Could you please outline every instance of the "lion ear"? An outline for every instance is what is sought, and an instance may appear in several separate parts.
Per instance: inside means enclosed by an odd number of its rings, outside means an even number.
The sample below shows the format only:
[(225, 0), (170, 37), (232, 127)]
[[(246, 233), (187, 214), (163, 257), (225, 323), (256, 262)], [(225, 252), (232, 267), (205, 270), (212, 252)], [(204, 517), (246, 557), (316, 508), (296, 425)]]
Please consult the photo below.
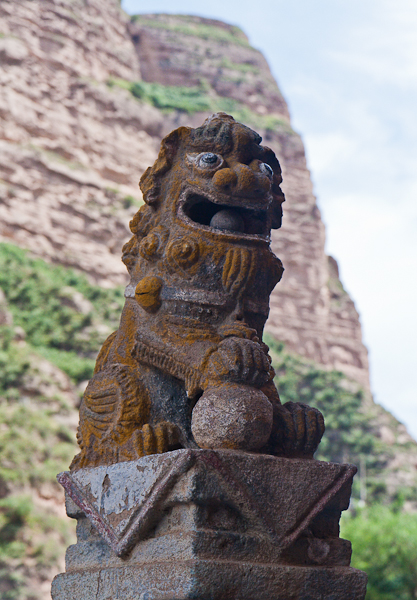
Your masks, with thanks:
[(139, 184), (139, 186), (142, 192), (144, 201), (148, 204), (152, 204), (153, 202), (148, 200), (152, 189), (154, 186), (154, 179), (152, 175), (152, 168), (148, 167), (141, 177)]
[(161, 148), (157, 159), (153, 166), (147, 169), (140, 179), (139, 186), (143, 194), (144, 201), (149, 205), (153, 205), (157, 203), (159, 198), (160, 184), (160, 178), (171, 168), (173, 160), (177, 152), (182, 139), (189, 134), (190, 128), (186, 127), (180, 127), (169, 134), (161, 141)]
[(189, 135), (190, 128), (186, 127), (180, 127), (173, 131), (164, 138), (161, 143), (161, 149), (160, 154), (164, 152), (166, 160), (171, 164), (177, 152), (182, 139)]

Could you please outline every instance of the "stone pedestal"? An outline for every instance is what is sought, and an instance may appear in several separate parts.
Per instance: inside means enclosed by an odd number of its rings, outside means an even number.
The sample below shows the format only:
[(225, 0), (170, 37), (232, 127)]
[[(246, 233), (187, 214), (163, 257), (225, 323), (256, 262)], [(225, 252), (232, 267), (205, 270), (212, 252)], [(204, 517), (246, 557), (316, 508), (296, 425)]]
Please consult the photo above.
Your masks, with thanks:
[(139, 460), (60, 474), (59, 479), (67, 492), (67, 514), (77, 520), (77, 544), (68, 548), (66, 558), (66, 573), (57, 576), (52, 583), (52, 600), (262, 600), (364, 600), (367, 575), (350, 567), (351, 543), (339, 538), (339, 522), (341, 511), (347, 509), (355, 467), (309, 460), (279, 458), (242, 452), (201, 450), (178, 450), (164, 454), (147, 456)]

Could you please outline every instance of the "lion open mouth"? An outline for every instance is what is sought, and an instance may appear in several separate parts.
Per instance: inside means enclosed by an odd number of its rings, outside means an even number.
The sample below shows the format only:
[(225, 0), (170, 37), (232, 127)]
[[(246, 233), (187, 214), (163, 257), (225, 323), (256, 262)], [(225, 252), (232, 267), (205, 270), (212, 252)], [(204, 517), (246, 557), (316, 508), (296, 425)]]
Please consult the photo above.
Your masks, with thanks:
[(269, 238), (269, 231), (266, 210), (256, 210), (234, 205), (220, 204), (212, 201), (207, 197), (201, 194), (195, 192), (188, 194), (180, 209), (184, 216), (195, 224), (223, 233), (229, 233), (241, 235), (261, 236), (264, 238)]

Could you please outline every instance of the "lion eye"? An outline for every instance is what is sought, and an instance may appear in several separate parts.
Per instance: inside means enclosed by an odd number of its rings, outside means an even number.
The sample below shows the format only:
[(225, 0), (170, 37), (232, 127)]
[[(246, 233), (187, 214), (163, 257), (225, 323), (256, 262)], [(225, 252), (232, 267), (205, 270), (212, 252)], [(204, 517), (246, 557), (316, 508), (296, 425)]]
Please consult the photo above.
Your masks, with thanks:
[(217, 166), (222, 162), (222, 158), (219, 155), (209, 152), (201, 154), (197, 157), (197, 163), (200, 167), (205, 168), (212, 168)]
[(265, 163), (261, 163), (260, 166), (260, 170), (264, 173), (270, 178), (274, 177), (273, 176), (273, 170), (269, 164)]

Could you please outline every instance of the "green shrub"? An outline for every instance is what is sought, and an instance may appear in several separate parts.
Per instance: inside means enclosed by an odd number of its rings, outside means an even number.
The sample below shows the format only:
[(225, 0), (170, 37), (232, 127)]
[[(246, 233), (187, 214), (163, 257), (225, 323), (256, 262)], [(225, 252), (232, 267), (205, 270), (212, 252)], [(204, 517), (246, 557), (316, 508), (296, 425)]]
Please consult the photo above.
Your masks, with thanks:
[(18, 558), (23, 555), (25, 550), (21, 544), (13, 545), (16, 541), (18, 534), (23, 526), (27, 524), (29, 516), (34, 507), (30, 496), (22, 495), (24, 496), (9, 496), (0, 500), (0, 556), (5, 553), (5, 547), (7, 547), (7, 555), (14, 558)]
[[(0, 399), (0, 421), (2, 428), (2, 434), (0, 440), (0, 479), (3, 483), (21, 486), (30, 485), (37, 486), (43, 482), (55, 482), (56, 474), (69, 464), (76, 450), (75, 437), (73, 432), (68, 426), (55, 420), (56, 408), (48, 407), (48, 403), (45, 398), (44, 405), (41, 405), (42, 398), (38, 397), (33, 401), (26, 397), (11, 400)], [(69, 411), (61, 410), (62, 416), (69, 415)]]
[(25, 494), (14, 493), (0, 500), (0, 597), (4, 600), (31, 600), (39, 597), (36, 590), (27, 588), (27, 580), (28, 572), (36, 563), (36, 571), (38, 576), (44, 574), (45, 578), (49, 578), (51, 568), (57, 569), (61, 557), (67, 546), (75, 541), (74, 530), (74, 524), (68, 519), (63, 519), (35, 505), (30, 496)]
[(14, 395), (14, 391), (22, 385), (26, 373), (28, 372), (30, 364), (26, 350), (19, 347), (13, 343), (14, 331), (12, 327), (6, 326), (0, 326), (0, 395), (5, 395), (10, 397)]
[(194, 87), (168, 86), (164, 86), (160, 84), (140, 81), (131, 84), (130, 89), (131, 93), (136, 97), (150, 103), (160, 109), (177, 110), (181, 110), (189, 113), (209, 111), (211, 106), (210, 100), (202, 92), (200, 88)]
[[(56, 570), (67, 545), (74, 541), (74, 524), (69, 520), (53, 514), (50, 510), (34, 503), (37, 492), (43, 485), (47, 485), (47, 490), (55, 489), (54, 495), (62, 494), (56, 481), (56, 474), (67, 468), (76, 450), (74, 433), (63, 421), (70, 416), (70, 411), (61, 408), (55, 401), (38, 396), (34, 398), (19, 395), (11, 401), (0, 397), (0, 489), (4, 497), (0, 499), (0, 597), (5, 600), (38, 599), (35, 591), (27, 588), (28, 575), (35, 569), (38, 576), (49, 578), (51, 569)], [(59, 411), (59, 420), (55, 418)]]
[(353, 513), (343, 515), (341, 525), (341, 536), (351, 541), (353, 550), (352, 561), (352, 566), (365, 571), (368, 576), (368, 583), (366, 600), (414, 600), (417, 596), (417, 515), (402, 512), (386, 506), (374, 505)]
[[(37, 347), (36, 349), (37, 353), (66, 373), (74, 382), (78, 383), (90, 379), (93, 373), (95, 364), (95, 359), (80, 355), (72, 351), (65, 351), (54, 348), (42, 347)], [(98, 352), (100, 344), (96, 347)]]

